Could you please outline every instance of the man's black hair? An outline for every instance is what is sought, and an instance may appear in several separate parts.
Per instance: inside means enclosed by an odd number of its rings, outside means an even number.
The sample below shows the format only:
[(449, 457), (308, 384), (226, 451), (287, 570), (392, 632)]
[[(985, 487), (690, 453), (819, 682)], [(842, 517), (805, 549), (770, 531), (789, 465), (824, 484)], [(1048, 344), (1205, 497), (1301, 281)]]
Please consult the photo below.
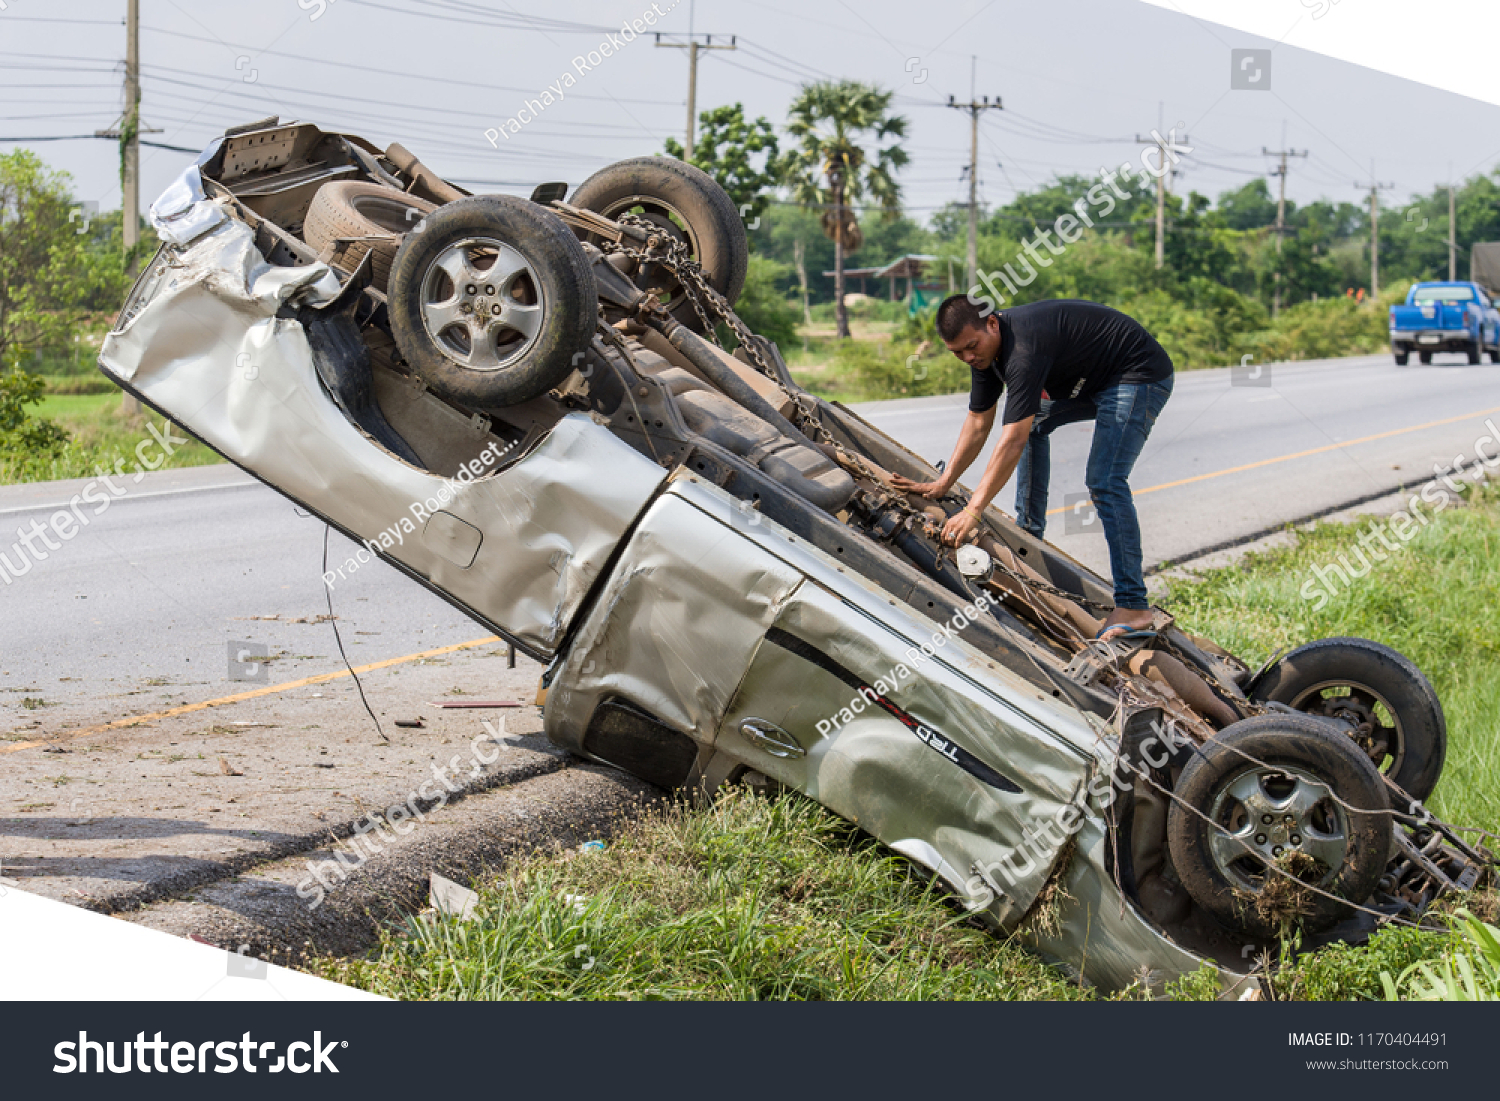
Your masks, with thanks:
[(994, 312), (975, 304), (966, 294), (955, 294), (943, 300), (938, 308), (936, 316), (936, 325), (939, 336), (946, 342), (950, 342), (958, 338), (967, 328), (985, 329), (987, 314)]

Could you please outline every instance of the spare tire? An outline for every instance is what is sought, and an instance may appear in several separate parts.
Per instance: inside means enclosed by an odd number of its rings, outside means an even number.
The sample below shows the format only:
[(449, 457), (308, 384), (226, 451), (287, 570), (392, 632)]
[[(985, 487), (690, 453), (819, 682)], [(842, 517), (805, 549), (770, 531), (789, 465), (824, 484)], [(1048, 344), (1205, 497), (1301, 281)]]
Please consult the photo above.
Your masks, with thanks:
[(1350, 916), (1348, 903), (1365, 904), (1385, 871), (1391, 845), (1392, 818), (1384, 784), (1372, 763), (1349, 738), (1308, 717), (1280, 713), (1251, 718), (1226, 727), (1197, 751), (1183, 769), (1174, 791), (1167, 824), (1168, 851), (1179, 879), (1193, 900), (1227, 927), (1261, 937), (1277, 937), (1295, 923), (1314, 933)]
[(304, 220), (303, 239), (320, 252), (334, 244), (333, 265), (350, 273), (357, 268), (367, 252), (373, 254), (373, 282), (378, 289), (387, 290), (391, 270), (402, 238), (419, 224), (422, 218), (436, 209), (436, 204), (384, 185), (359, 181), (337, 181), (326, 184), (317, 191)]
[(598, 316), (598, 297), (591, 264), (581, 244), (561, 220), (541, 206), (507, 195), (470, 197), (446, 204), (425, 219), (421, 231), (409, 234), (396, 255), (387, 295), (392, 335), (406, 361), (433, 390), (451, 400), (474, 408), (503, 408), (536, 398), (558, 385), (574, 369), (592, 340)]
[[(710, 175), (697, 168), (669, 156), (648, 156), (617, 162), (592, 175), (571, 194), (570, 204), (613, 218), (625, 213), (634, 214), (687, 244), (691, 256), (700, 264), (707, 282), (733, 306), (743, 288), (748, 265), (748, 243), (744, 224), (731, 198)], [(703, 325), (677, 280), (657, 264), (630, 265), (624, 272), (640, 288), (657, 295), (679, 323), (701, 333)], [(580, 238), (598, 246), (602, 239), (579, 229)]]

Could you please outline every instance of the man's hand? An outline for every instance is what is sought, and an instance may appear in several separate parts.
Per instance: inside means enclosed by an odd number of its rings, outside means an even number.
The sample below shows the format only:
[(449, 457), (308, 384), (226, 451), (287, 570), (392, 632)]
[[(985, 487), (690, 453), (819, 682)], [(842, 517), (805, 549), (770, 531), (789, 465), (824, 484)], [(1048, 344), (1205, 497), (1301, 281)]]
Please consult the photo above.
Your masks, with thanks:
[(948, 492), (951, 487), (941, 480), (932, 482), (916, 482), (899, 475), (892, 475), (891, 483), (894, 488), (904, 492), (914, 493), (932, 499), (939, 498)]
[(979, 528), (979, 522), (971, 511), (964, 509), (949, 518), (942, 530), (941, 540), (944, 544), (955, 547), (969, 541)]

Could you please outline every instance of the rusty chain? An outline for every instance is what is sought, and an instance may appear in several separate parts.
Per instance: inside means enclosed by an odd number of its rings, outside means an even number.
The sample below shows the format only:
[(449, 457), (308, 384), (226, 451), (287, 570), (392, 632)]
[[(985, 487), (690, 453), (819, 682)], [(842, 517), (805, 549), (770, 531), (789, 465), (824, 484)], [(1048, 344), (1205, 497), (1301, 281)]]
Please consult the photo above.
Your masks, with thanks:
[[(677, 279), (709, 336), (717, 342), (715, 317), (729, 328), (745, 351), (751, 365), (774, 384), (795, 412), (793, 420), (799, 429), (810, 433), (834, 460), (849, 473), (879, 486), (885, 485), (881, 476), (860, 457), (839, 442), (817, 414), (815, 398), (788, 388), (763, 353), (758, 338), (738, 316), (725, 298), (708, 282), (699, 263), (689, 255), (687, 243), (662, 231), (661, 227), (636, 215), (626, 213), (615, 217), (620, 223), (644, 230), (649, 234), (647, 247), (643, 250), (621, 243), (613, 248), (641, 264), (654, 263), (670, 271)], [(933, 525), (932, 519), (898, 494), (891, 494), (891, 505), (926, 527)]]

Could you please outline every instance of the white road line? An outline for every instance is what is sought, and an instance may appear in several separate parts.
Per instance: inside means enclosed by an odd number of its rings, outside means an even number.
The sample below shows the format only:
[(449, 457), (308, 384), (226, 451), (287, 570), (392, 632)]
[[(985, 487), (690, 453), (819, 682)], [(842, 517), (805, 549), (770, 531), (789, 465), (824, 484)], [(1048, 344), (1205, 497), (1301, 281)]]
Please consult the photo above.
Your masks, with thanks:
[[(120, 497), (110, 497), (111, 502), (126, 500), (140, 500), (151, 498), (205, 492), (224, 489), (252, 487), (262, 486), (260, 482), (248, 481), (247, 482), (227, 483), (198, 487), (190, 487), (171, 490), (136, 493), (127, 493)], [(38, 511), (67, 510), (72, 502), (65, 501), (60, 503), (43, 504), (0, 510), (0, 516)]]

